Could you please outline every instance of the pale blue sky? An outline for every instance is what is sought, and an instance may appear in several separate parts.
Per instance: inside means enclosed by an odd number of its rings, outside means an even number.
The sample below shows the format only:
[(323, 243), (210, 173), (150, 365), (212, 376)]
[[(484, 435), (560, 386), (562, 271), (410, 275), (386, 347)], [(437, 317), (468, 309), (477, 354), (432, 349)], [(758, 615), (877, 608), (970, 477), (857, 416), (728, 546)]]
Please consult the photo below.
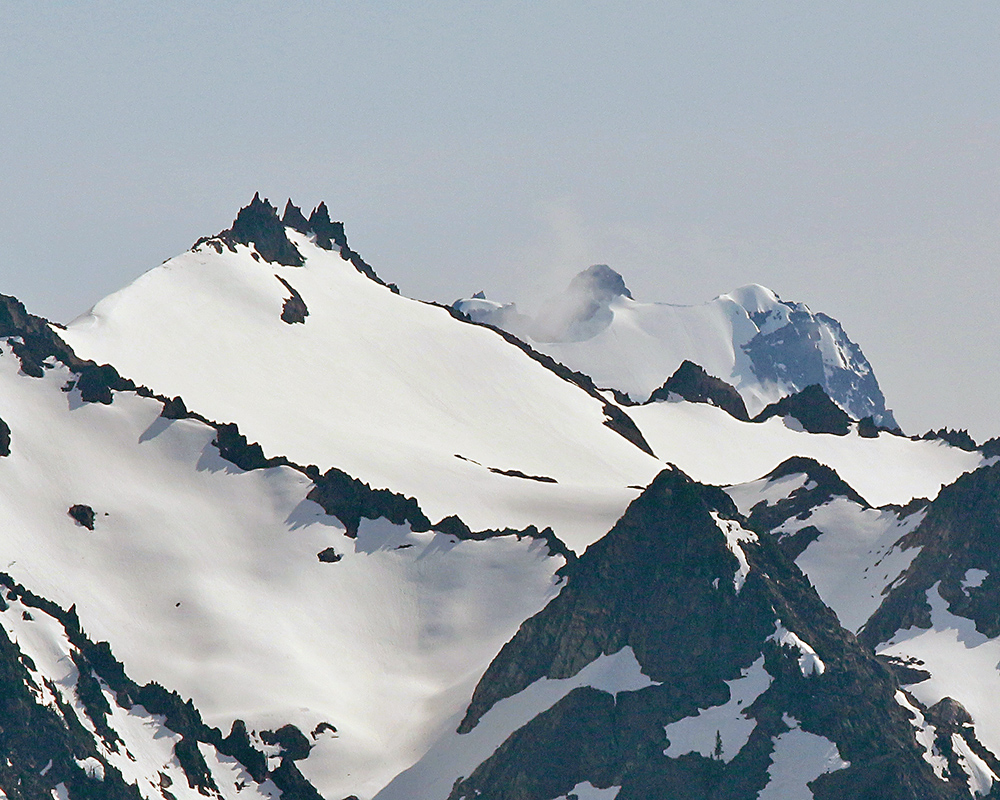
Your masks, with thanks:
[(497, 299), (528, 303), (594, 262), (607, 263), (622, 273), (637, 299), (694, 303), (753, 281), (838, 318), (864, 349), (903, 428), (969, 427), (978, 438), (1000, 435), (997, 295), (1000, 266), (1000, 4), (993, 2), (674, 3), (517, 2), (331, 3), (268, 2), (32, 3), (0, 0), (0, 292), (17, 295), (35, 312), (64, 322), (200, 237), (223, 229), (257, 189), (280, 205), (289, 194), (305, 207), (325, 199), (353, 243), (378, 272), (413, 297), (449, 301), (482, 288)]

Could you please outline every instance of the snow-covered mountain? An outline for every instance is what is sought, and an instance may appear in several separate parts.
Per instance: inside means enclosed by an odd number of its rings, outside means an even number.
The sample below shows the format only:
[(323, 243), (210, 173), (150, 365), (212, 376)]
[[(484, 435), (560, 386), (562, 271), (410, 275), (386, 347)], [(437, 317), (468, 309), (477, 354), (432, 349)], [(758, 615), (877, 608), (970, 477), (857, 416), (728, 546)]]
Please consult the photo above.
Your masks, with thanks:
[(913, 440), (849, 416), (811, 385), (750, 415), (739, 413), (736, 391), (691, 359), (650, 403), (628, 404), (513, 334), (401, 295), (353, 250), (322, 204), (308, 218), (289, 202), (283, 214), (256, 197), (229, 229), (158, 266), (63, 329), (31, 315), (14, 298), (0, 297), (0, 769), (0, 797), (21, 798), (486, 798), (545, 800), (576, 798), (950, 798), (989, 794), (1000, 772), (995, 696), (998, 679), (991, 538), (999, 531), (996, 442), (980, 447), (954, 431)]
[(577, 275), (562, 294), (549, 300), (533, 318), (520, 313), (514, 304), (499, 304), (481, 294), (455, 302), (454, 307), (472, 319), (510, 331), (567, 366), (590, 376), (600, 388), (619, 390), (636, 402), (646, 401), (685, 360), (698, 364), (713, 376), (732, 384), (743, 398), (751, 416), (784, 396), (817, 384), (855, 420), (870, 417), (881, 427), (896, 427), (868, 360), (835, 319), (812, 311), (804, 304), (783, 301), (772, 291), (760, 285), (745, 286), (697, 307), (635, 301), (620, 274), (605, 265), (595, 265)]

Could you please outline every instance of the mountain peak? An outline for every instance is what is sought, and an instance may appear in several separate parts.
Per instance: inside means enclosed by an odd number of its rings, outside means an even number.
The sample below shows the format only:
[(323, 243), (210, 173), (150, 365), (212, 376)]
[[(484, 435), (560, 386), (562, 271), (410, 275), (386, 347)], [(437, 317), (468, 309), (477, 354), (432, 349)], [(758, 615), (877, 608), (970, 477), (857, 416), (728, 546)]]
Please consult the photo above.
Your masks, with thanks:
[(591, 298), (609, 301), (619, 296), (623, 296), (633, 300), (632, 295), (625, 283), (622, 275), (605, 264), (596, 264), (578, 273), (569, 284), (568, 294), (587, 293)]
[(285, 226), (290, 227), (303, 234), (307, 234), (309, 230), (309, 223), (303, 214), (301, 208), (293, 204), (290, 198), (286, 202), (285, 209), (282, 216), (282, 221)]
[(754, 283), (740, 287), (724, 296), (730, 298), (746, 309), (749, 314), (765, 313), (781, 302), (777, 294), (770, 289), (762, 285)]
[[(276, 207), (272, 206), (267, 199), (261, 200), (259, 192), (255, 192), (254, 197), (248, 205), (240, 209), (231, 227), (212, 237), (203, 237), (196, 242), (193, 249), (203, 244), (208, 244), (221, 253), (223, 245), (233, 251), (237, 244), (252, 245), (258, 256), (269, 262), (292, 266), (301, 266), (304, 262), (302, 255), (287, 237), (285, 225), (278, 216)], [(286, 206), (286, 213), (290, 210)]]

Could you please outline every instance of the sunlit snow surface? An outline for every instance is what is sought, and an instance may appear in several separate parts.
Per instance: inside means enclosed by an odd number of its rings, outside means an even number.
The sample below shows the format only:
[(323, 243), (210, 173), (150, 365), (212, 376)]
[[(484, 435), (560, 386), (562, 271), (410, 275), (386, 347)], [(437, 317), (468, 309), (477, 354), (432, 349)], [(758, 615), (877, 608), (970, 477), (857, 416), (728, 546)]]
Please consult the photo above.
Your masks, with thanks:
[[(244, 473), (219, 457), (206, 425), (158, 418), (160, 403), (119, 392), (112, 406), (82, 404), (78, 393), (60, 391), (70, 375), (59, 366), (38, 381), (22, 375), (6, 347), (0, 361), (4, 419), (12, 428), (12, 455), (0, 460), (2, 565), (18, 582), (66, 607), (76, 602), (84, 628), (94, 639), (106, 639), (136, 681), (155, 680), (193, 699), (209, 723), (225, 729), (238, 717), (255, 730), (293, 722), (307, 734), (324, 721), (339, 731), (320, 735), (301, 770), (328, 797), (370, 797), (399, 775), (383, 796), (436, 779), (466, 750), (449, 748), (477, 681), (505, 641), (556, 593), (552, 574), (561, 564), (536, 540), (463, 541), (375, 521), (363, 523), (356, 542), (306, 497), (311, 482), (288, 467)], [(219, 254), (207, 247), (171, 260), (102, 302), (60, 334), (84, 357), (114, 364), (121, 373), (219, 422), (234, 422), (269, 455), (284, 455), (298, 463), (338, 468), (373, 485), (415, 497), (432, 521), (454, 513), (475, 529), (550, 525), (578, 553), (605, 534), (652, 477), (670, 461), (699, 481), (724, 485), (755, 480), (792, 455), (810, 456), (830, 466), (875, 504), (928, 496), (981, 462), (980, 456), (941, 444), (881, 435), (876, 439), (805, 434), (775, 418), (761, 425), (740, 422), (712, 406), (668, 402), (627, 409), (658, 456), (655, 460), (606, 426), (601, 403), (538, 364), (494, 332), (455, 320), (444, 310), (403, 298), (362, 276), (349, 263), (290, 232), (308, 261), (300, 268), (256, 262), (245, 247)], [(310, 310), (304, 325), (279, 320), (287, 293), (277, 274), (297, 290)], [(94, 506), (98, 520), (93, 533), (75, 524), (66, 511), (75, 502)], [(336, 564), (320, 563), (315, 555), (330, 546), (345, 557)], [(554, 479), (554, 483), (498, 474), (489, 468)], [(474, 758), (503, 742), (496, 730)], [(487, 737), (486, 716), (468, 737)]]
[(789, 647), (799, 651), (798, 663), (802, 675), (806, 677), (823, 675), (826, 669), (826, 665), (810, 645), (793, 632), (786, 629), (779, 620), (776, 624), (776, 631), (768, 638), (784, 647)]
[[(757, 479), (791, 455), (807, 455), (833, 467), (872, 503), (905, 502), (915, 496), (935, 496), (939, 488), (980, 463), (980, 457), (936, 442), (913, 442), (883, 434), (874, 440), (793, 432), (777, 417), (762, 425), (742, 423), (708, 404), (662, 403), (628, 409), (660, 460), (653, 459), (605, 426), (601, 403), (549, 372), (491, 330), (457, 321), (445, 310), (396, 295), (357, 272), (347, 261), (288, 231), (307, 259), (303, 268), (257, 262), (245, 246), (218, 254), (208, 245), (168, 261), (101, 302), (59, 334), (82, 356), (114, 364), (121, 373), (164, 395), (181, 395), (190, 408), (219, 421), (234, 422), (269, 455), (284, 455), (299, 463), (338, 468), (372, 485), (415, 497), (432, 521), (456, 513), (474, 529), (550, 525), (578, 553), (609, 530), (641, 487), (669, 461), (703, 483), (732, 484)], [(298, 290), (310, 312), (304, 324), (288, 325), (279, 319), (286, 292), (276, 274)], [(728, 308), (740, 304), (720, 298), (718, 325), (728, 325)], [(489, 468), (554, 479), (554, 484), (499, 474)]]
[[(281, 454), (298, 463), (338, 468), (376, 487), (415, 497), (432, 521), (456, 513), (473, 529), (550, 526), (580, 550), (609, 530), (636, 493), (629, 485), (646, 485), (663, 465), (604, 425), (602, 403), (538, 364), (495, 332), (455, 320), (447, 310), (398, 296), (358, 272), (350, 263), (288, 231), (307, 259), (302, 268), (255, 261), (245, 245), (218, 255), (210, 246), (174, 258), (101, 302), (59, 334), (83, 357), (111, 363), (123, 374), (167, 396), (181, 395), (188, 407), (212, 419), (235, 423), (269, 455)], [(276, 274), (296, 288), (310, 311), (305, 323), (290, 325), (279, 319), (287, 291)], [(489, 468), (553, 479), (553, 484), (493, 473)]]
[(823, 774), (846, 768), (851, 765), (841, 758), (836, 744), (825, 738), (802, 730), (797, 720), (785, 714), (783, 720), (790, 730), (774, 738), (774, 751), (771, 757), (772, 763), (768, 770), (769, 780), (767, 785), (758, 795), (758, 800), (811, 800), (814, 796), (807, 784)]
[[(18, 360), (4, 347), (0, 360), (3, 418), (11, 428), (11, 455), (0, 459), (1, 568), (29, 589), (66, 607), (75, 603), (84, 629), (93, 639), (106, 640), (138, 683), (154, 680), (193, 699), (208, 723), (227, 730), (236, 717), (258, 731), (292, 722), (308, 735), (321, 721), (336, 726), (339, 735), (321, 734), (302, 770), (327, 796), (369, 796), (417, 759), (464, 708), (483, 670), (524, 619), (537, 612), (554, 594), (553, 572), (562, 564), (539, 540), (460, 541), (437, 533), (415, 534), (381, 520), (362, 523), (357, 541), (347, 538), (340, 524), (304, 498), (312, 483), (287, 467), (244, 473), (218, 456), (211, 429), (195, 421), (160, 419), (161, 403), (126, 393), (116, 394), (113, 405), (82, 404), (77, 391), (61, 392), (71, 374), (55, 366), (40, 380), (18, 374)], [(87, 503), (96, 511), (95, 530), (87, 531), (66, 514), (69, 506)], [(320, 563), (316, 554), (331, 546), (344, 557), (339, 563)]]
[(567, 800), (568, 795), (574, 795), (579, 800), (615, 800), (621, 787), (610, 787), (606, 789), (599, 789), (595, 787), (588, 781), (576, 785), (568, 794), (554, 799), (557, 800)]
[(836, 470), (844, 480), (872, 505), (905, 504), (915, 497), (935, 498), (942, 486), (951, 483), (965, 472), (978, 468), (983, 462), (982, 454), (960, 450), (937, 441), (916, 441), (884, 433), (875, 438), (863, 438), (852, 432), (844, 436), (806, 433), (789, 428), (781, 418), (775, 417), (763, 423), (742, 423), (715, 406), (682, 402), (658, 402), (627, 409), (656, 454), (700, 482), (729, 485), (755, 481), (792, 455), (809, 457)]
[(750, 567), (741, 545), (746, 542), (755, 542), (759, 540), (755, 532), (745, 530), (735, 521), (722, 518), (715, 512), (709, 512), (725, 538), (727, 547), (737, 560), (738, 566), (734, 574), (733, 582), (736, 593), (740, 592), (749, 573)]
[[(515, 308), (476, 298), (458, 301), (457, 307), (475, 319), (506, 328), (565, 365), (591, 376), (599, 387), (619, 389), (636, 401), (644, 401), (687, 359), (738, 389), (752, 417), (772, 402), (816, 382), (828, 381), (839, 369), (852, 372), (862, 381), (871, 374), (871, 367), (856, 351), (836, 322), (813, 313), (802, 303), (782, 303), (771, 289), (755, 284), (747, 285), (702, 304), (693, 306), (639, 302), (621, 293), (609, 298), (606, 285), (580, 283), (576, 279), (565, 294), (546, 305), (532, 321), (517, 312)], [(811, 358), (790, 354), (791, 361), (780, 364), (780, 376), (766, 366), (763, 378), (744, 347), (759, 334), (767, 337), (789, 324), (792, 317), (812, 328)], [(871, 398), (841, 391), (835, 399), (857, 418), (871, 414)], [(789, 329), (790, 338), (804, 335), (804, 329)]]

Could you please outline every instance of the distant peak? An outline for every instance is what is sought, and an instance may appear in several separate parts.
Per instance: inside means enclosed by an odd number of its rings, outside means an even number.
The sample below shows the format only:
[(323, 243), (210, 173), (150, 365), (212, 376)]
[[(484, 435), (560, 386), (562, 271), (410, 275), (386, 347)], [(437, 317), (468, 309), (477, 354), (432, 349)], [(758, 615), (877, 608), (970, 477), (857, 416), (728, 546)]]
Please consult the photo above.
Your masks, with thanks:
[(577, 274), (572, 280), (569, 287), (571, 292), (578, 291), (585, 292), (592, 297), (609, 300), (620, 295), (632, 299), (631, 293), (627, 287), (621, 274), (604, 264), (596, 264)]
[(781, 302), (777, 294), (770, 289), (759, 284), (748, 284), (733, 291), (726, 295), (744, 308), (751, 316), (755, 314), (769, 311)]

